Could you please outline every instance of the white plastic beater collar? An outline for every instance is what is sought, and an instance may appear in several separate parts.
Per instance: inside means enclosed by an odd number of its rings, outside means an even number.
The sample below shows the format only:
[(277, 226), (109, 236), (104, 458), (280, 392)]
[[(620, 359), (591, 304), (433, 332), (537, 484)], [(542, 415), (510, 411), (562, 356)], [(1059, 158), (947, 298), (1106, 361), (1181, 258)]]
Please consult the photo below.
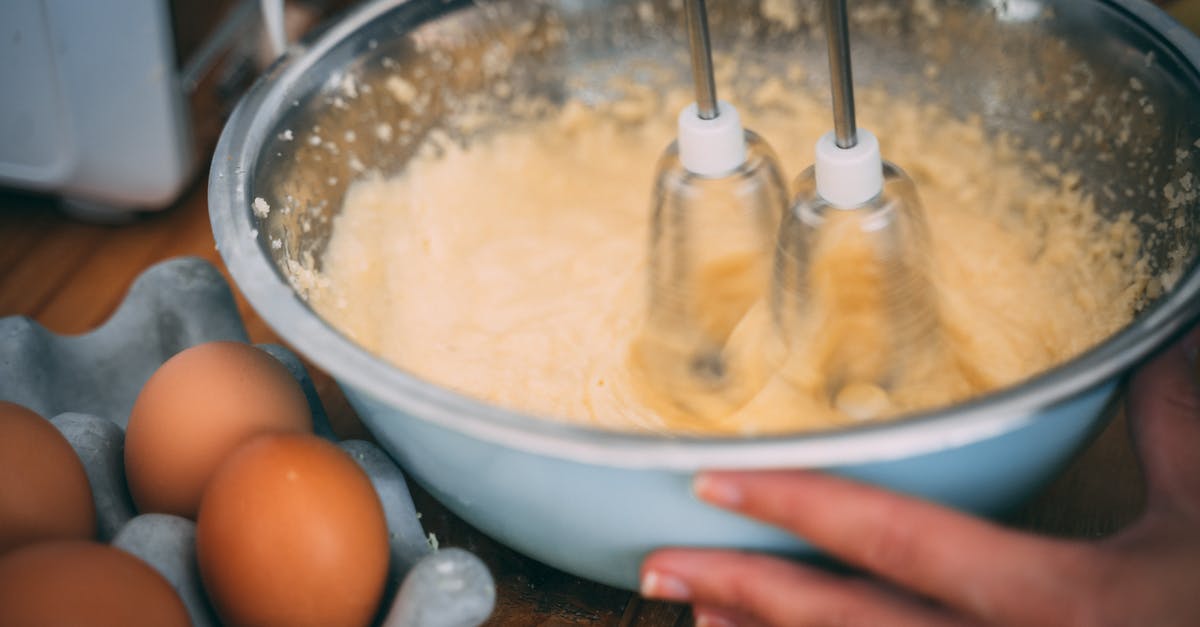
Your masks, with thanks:
[(694, 102), (680, 113), (678, 124), (678, 139), (679, 155), (683, 166), (691, 173), (706, 177), (717, 177), (729, 174), (743, 165), (747, 158), (745, 132), (736, 108), (724, 100), (718, 102), (718, 116), (710, 120), (700, 119), (698, 107)]
[(881, 151), (877, 138), (867, 130), (859, 129), (857, 133), (857, 145), (846, 150), (837, 146), (835, 134), (832, 130), (817, 141), (816, 148), (815, 175), (818, 195), (833, 206), (847, 208), (857, 207), (870, 201), (882, 192), (884, 183)]

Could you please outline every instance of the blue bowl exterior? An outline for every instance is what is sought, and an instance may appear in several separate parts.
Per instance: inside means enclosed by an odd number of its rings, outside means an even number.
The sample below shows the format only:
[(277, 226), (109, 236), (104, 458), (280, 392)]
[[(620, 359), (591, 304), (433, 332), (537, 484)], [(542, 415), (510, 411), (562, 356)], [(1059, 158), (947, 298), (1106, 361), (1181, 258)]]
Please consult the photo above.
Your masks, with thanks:
[[(811, 549), (783, 534), (704, 506), (690, 495), (690, 474), (711, 455), (739, 467), (741, 451), (752, 450), (761, 458), (745, 460), (744, 465), (789, 465), (795, 450), (828, 452), (820, 459), (845, 459), (819, 467), (985, 514), (1001, 512), (1028, 497), (1060, 468), (1099, 424), (1118, 377), (1187, 328), (1200, 316), (1200, 273), (1193, 258), (1171, 292), (1111, 338), (1056, 369), (987, 399), (934, 412), (903, 423), (824, 438), (783, 438), (736, 444), (706, 443), (702, 446), (645, 446), (640, 438), (602, 437), (586, 430), (552, 429), (528, 417), (482, 405), (430, 385), (379, 360), (323, 322), (289, 284), (267, 244), (267, 230), (250, 209), (254, 198), (271, 194), (278, 164), (266, 158), (284, 114), (322, 92), (329, 76), (349, 65), (369, 42), (371, 21), (404, 18), (383, 25), (390, 34), (441, 12), (471, 5), (469, 1), (376, 0), (364, 3), (304, 46), (296, 46), (252, 87), (231, 116), (215, 151), (208, 185), (213, 228), (222, 257), (250, 303), (281, 336), (332, 375), (371, 394), (346, 390), (378, 440), (442, 501), (475, 526), (515, 548), (571, 572), (616, 585), (633, 587), (639, 562), (647, 551), (663, 545), (730, 546), (812, 554)], [(1189, 103), (1199, 94), (1200, 40), (1146, 0), (1062, 0), (1045, 4), (1073, 17), (1063, 27), (1082, 29), (1091, 60), (1137, 68), (1147, 50), (1170, 63), (1144, 77)], [(1182, 106), (1180, 118), (1160, 121), (1185, 150), (1194, 139), (1195, 121)], [(603, 462), (611, 452), (612, 459), (661, 469), (635, 469)], [(591, 463), (564, 461), (567, 449), (586, 454)], [(671, 460), (641, 459), (646, 451), (669, 453)], [(1005, 22), (1003, 31), (1024, 28), (1016, 22)]]
[[(379, 442), (440, 502), (486, 534), (527, 555), (575, 575), (630, 590), (637, 588), (639, 564), (650, 551), (665, 546), (733, 547), (812, 557), (814, 548), (780, 531), (719, 510), (698, 501), (690, 490), (692, 472), (593, 465), (525, 452), (473, 438), (381, 403), (345, 385), (348, 398)], [(1038, 414), (1017, 429), (983, 441), (899, 460), (825, 469), (832, 472), (987, 516), (1009, 511), (1030, 497), (1059, 471), (1102, 424), (1117, 382), (1111, 381)]]

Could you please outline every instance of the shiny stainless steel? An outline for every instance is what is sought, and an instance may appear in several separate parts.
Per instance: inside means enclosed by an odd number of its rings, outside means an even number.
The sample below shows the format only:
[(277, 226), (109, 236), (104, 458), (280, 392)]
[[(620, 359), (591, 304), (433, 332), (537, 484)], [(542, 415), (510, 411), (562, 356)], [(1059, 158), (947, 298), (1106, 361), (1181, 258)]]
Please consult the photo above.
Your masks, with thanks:
[(848, 17), (846, 0), (824, 0), (825, 31), (827, 43), (835, 126), (836, 144), (839, 148), (848, 149), (857, 146), (857, 127), (855, 107)]
[[(574, 94), (588, 98), (604, 79), (603, 70), (632, 58), (678, 49), (681, 41), (655, 48), (672, 30), (640, 28), (633, 2), (567, 0), (512, 3), (429, 0), (380, 0), (362, 5), (301, 49), (294, 49), (251, 89), (230, 119), (215, 153), (208, 187), (212, 223), (218, 247), (237, 284), (260, 315), (293, 346), (340, 381), (394, 408), (477, 439), (553, 458), (625, 468), (690, 470), (705, 467), (751, 468), (842, 465), (901, 459), (996, 437), (1037, 420), (1039, 412), (1121, 376), (1191, 324), (1200, 314), (1200, 275), (1195, 264), (1200, 232), (1200, 201), (1179, 207), (1180, 224), (1147, 240), (1156, 273), (1177, 275), (1175, 285), (1118, 334), (1061, 366), (1008, 389), (959, 405), (890, 422), (831, 432), (760, 438), (697, 438), (611, 432), (543, 419), (496, 407), (431, 384), (368, 353), (315, 315), (280, 269), (308, 254), (319, 258), (351, 170), (343, 164), (296, 159), (301, 144), (277, 139), (282, 130), (336, 122), (325, 116), (332, 77), (357, 71), (369, 76), (382, 54), (419, 63), (416, 42), (433, 50), (446, 41), (471, 41), (509, 31), (474, 18), (499, 4), (511, 11), (542, 10), (572, 33), (559, 50), (529, 57), (561, 77), (547, 82), (562, 95), (569, 76), (584, 82)], [(1082, 188), (1094, 194), (1104, 211), (1132, 210), (1158, 223), (1171, 217), (1161, 189), (1181, 172), (1200, 170), (1200, 155), (1190, 147), (1200, 134), (1194, 103), (1200, 100), (1200, 40), (1157, 8), (1142, 0), (1061, 0), (1047, 3), (1042, 22), (999, 11), (994, 1), (937, 2), (952, 17), (932, 25), (904, 10), (893, 20), (855, 22), (860, 86), (872, 82), (936, 101), (961, 114), (979, 113), (986, 129), (1025, 139), (1030, 150), (1053, 151), (1063, 164), (1083, 171)], [(1143, 97), (1155, 113), (1133, 118), (1130, 143), (1103, 159), (1092, 140), (1070, 148), (1076, 130), (1112, 116), (1089, 106), (1070, 106), (1072, 90), (1085, 85), (1092, 96), (1117, 107), (1133, 76), (1141, 89), (1130, 106)], [(803, 22), (802, 31), (783, 37), (775, 24), (740, 2), (711, 7), (714, 29), (731, 37), (745, 31), (764, 54), (772, 48), (795, 59), (819, 26)], [(258, 221), (249, 207), (256, 196), (283, 204), (294, 194), (296, 207), (316, 207), (311, 230), (298, 226), (300, 210)], [(408, 153), (391, 143), (368, 153), (385, 173), (402, 167)], [(1136, 195), (1118, 202), (1110, 203), (1104, 190), (1116, 181)], [(364, 112), (345, 123), (363, 132), (379, 120)], [(1057, 151), (1043, 143), (1052, 130), (1067, 134)], [(937, 62), (937, 80), (930, 81), (921, 70)], [(1063, 81), (1072, 74), (1091, 75), (1090, 83)], [(809, 47), (806, 56), (816, 68), (820, 52)], [(669, 1), (654, 6), (669, 14)]]
[(692, 70), (700, 119), (713, 120), (719, 115), (717, 94), (714, 75), (708, 19), (705, 0), (686, 0), (685, 10)]

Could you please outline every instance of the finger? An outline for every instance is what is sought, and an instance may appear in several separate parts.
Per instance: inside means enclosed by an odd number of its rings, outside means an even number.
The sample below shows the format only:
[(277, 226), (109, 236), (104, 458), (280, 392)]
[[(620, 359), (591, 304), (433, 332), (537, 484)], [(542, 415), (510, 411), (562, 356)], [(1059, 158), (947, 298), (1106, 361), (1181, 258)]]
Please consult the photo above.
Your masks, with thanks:
[(767, 625), (863, 625), (930, 626), (963, 624), (942, 610), (900, 595), (867, 580), (845, 579), (780, 559), (762, 555), (705, 549), (670, 549), (655, 552), (643, 563), (642, 594), (647, 597), (695, 604), (702, 607), (719, 607), (729, 616), (740, 614)]
[(1195, 368), (1195, 352), (1200, 343), (1200, 330), (1194, 330), (1181, 341), (1166, 350), (1138, 371), (1132, 380), (1128, 405), (1132, 430), (1147, 483), (1149, 507), (1153, 510), (1184, 511), (1194, 517), (1200, 516), (1200, 434), (1200, 391)]
[(849, 563), (986, 621), (1008, 624), (1035, 624), (1062, 611), (1064, 600), (1073, 596), (1067, 586), (1079, 586), (1092, 575), (1088, 564), (1092, 549), (1086, 546), (1020, 534), (952, 510), (845, 479), (812, 472), (782, 471), (750, 473), (705, 473), (696, 480), (696, 493), (703, 499), (788, 530)]

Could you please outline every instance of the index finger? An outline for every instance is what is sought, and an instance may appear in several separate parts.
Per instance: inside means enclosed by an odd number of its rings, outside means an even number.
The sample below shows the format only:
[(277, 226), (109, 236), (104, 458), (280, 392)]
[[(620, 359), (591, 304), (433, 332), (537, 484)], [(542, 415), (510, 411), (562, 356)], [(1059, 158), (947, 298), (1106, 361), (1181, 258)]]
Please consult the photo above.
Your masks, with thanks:
[(1051, 624), (1070, 615), (1071, 590), (1092, 575), (1086, 547), (1071, 543), (1023, 535), (946, 508), (834, 476), (804, 471), (741, 473), (705, 473), (697, 478), (695, 489), (701, 498), (791, 531), (842, 560), (977, 617), (1002, 624)]

